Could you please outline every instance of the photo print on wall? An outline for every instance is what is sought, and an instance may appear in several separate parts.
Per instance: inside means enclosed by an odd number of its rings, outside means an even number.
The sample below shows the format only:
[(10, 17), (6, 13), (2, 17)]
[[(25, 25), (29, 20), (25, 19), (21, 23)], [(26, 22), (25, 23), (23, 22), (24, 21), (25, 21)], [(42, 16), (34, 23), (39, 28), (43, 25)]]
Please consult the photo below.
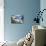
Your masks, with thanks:
[(23, 24), (24, 22), (24, 15), (12, 15), (11, 18), (11, 23), (14, 24)]

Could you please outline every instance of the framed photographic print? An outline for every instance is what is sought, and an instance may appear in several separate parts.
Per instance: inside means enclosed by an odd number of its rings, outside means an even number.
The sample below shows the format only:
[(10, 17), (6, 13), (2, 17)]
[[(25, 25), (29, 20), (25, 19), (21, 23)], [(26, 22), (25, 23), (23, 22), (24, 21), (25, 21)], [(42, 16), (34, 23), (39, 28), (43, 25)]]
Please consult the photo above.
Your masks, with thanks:
[(22, 15), (18, 15), (14, 16), (15, 15), (11, 16), (11, 23), (14, 24), (23, 24), (24, 22), (24, 16)]

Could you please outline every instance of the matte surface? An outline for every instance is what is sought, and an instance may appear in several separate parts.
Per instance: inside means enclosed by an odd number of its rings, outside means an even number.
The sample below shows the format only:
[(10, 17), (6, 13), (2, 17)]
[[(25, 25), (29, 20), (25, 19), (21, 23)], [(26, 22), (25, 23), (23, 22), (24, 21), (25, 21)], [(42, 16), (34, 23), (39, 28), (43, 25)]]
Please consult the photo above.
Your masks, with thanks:
[[(40, 0), (5, 0), (5, 15), (4, 13), (5, 17), (4, 15), (5, 19), (5, 24), (4, 22), (5, 26), (4, 24), (5, 28), (4, 31), (5, 29), (5, 40), (10, 41), (17, 41), (21, 38), (25, 36), (31, 29), (33, 24), (36, 24), (34, 23), (33, 22), (34, 17), (38, 16), (36, 14), (36, 12), (38, 12), (40, 8)], [(24, 15), (24, 24), (11, 24), (11, 17), (10, 19), (11, 15), (22, 15), (20, 14)]]

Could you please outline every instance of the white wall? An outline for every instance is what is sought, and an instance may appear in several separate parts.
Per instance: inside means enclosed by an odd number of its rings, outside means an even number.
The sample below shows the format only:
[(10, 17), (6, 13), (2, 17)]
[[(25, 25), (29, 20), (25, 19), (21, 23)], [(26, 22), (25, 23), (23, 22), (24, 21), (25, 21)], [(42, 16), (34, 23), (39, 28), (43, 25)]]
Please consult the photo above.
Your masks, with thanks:
[(0, 42), (4, 41), (4, 7), (3, 9), (4, 5), (4, 0), (0, 0)]
[[(44, 9), (46, 9), (46, 0), (40, 0), (40, 7), (41, 11)], [(44, 11), (43, 14), (42, 18), (43, 16), (43, 23), (41, 20), (40, 25), (46, 26), (46, 11)]]

